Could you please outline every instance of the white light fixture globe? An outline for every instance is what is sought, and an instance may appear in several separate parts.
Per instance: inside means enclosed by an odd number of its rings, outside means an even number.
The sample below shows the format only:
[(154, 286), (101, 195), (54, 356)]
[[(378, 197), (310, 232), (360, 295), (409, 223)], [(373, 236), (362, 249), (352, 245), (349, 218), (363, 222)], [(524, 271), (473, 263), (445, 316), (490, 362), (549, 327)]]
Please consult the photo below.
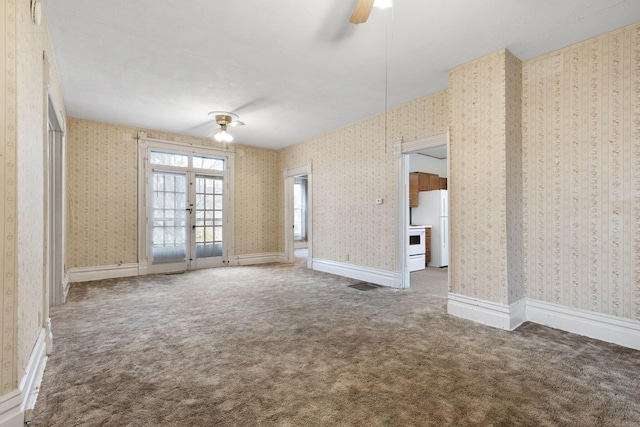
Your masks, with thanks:
[(392, 6), (392, 0), (375, 0), (374, 3), (374, 7), (381, 9), (385, 9), (393, 7)]
[(214, 140), (221, 142), (229, 143), (233, 141), (233, 136), (229, 133), (228, 133), (226, 129), (226, 125), (221, 125), (221, 131), (215, 134), (214, 136)]

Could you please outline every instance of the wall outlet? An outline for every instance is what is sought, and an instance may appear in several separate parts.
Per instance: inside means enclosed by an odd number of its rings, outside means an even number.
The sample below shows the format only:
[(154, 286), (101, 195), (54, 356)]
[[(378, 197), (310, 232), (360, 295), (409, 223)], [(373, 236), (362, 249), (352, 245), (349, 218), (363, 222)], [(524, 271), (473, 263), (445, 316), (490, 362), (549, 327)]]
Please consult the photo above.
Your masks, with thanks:
[(375, 201), (376, 205), (380, 205), (383, 204), (383, 199), (381, 198), (376, 198)]

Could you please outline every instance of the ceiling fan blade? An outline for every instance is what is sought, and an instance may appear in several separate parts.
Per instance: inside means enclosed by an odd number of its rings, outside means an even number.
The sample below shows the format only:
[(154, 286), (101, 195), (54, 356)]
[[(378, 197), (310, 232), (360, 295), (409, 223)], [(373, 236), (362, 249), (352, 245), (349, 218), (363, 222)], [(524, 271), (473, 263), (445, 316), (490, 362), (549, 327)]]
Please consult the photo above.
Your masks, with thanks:
[(206, 135), (206, 137), (209, 137), (217, 134), (221, 132), (221, 127), (217, 127)]
[(374, 0), (359, 0), (353, 13), (349, 21), (350, 23), (355, 24), (360, 24), (366, 22), (373, 8)]
[(245, 123), (239, 120), (235, 120), (227, 124), (228, 127), (233, 127), (244, 126), (245, 124)]

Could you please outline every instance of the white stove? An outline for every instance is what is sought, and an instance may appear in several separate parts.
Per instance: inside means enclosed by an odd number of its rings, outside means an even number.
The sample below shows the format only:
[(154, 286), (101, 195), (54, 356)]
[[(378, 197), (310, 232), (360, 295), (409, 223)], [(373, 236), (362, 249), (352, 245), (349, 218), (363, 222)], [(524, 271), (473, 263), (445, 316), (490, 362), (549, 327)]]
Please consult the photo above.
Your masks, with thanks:
[(426, 264), (425, 253), (425, 228), (430, 227), (425, 225), (409, 225), (408, 240), (408, 267), (410, 272), (425, 269)]

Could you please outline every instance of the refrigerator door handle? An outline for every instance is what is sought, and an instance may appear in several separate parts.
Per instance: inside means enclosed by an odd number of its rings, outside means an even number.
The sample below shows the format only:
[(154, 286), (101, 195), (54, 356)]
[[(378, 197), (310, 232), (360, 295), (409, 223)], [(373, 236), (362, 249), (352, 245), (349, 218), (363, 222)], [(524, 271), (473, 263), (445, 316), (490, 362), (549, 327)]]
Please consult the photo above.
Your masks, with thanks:
[(447, 233), (446, 227), (442, 227), (445, 229), (441, 230), (441, 231), (443, 238), (443, 244), (446, 249), (447, 246), (447, 237), (448, 231)]

